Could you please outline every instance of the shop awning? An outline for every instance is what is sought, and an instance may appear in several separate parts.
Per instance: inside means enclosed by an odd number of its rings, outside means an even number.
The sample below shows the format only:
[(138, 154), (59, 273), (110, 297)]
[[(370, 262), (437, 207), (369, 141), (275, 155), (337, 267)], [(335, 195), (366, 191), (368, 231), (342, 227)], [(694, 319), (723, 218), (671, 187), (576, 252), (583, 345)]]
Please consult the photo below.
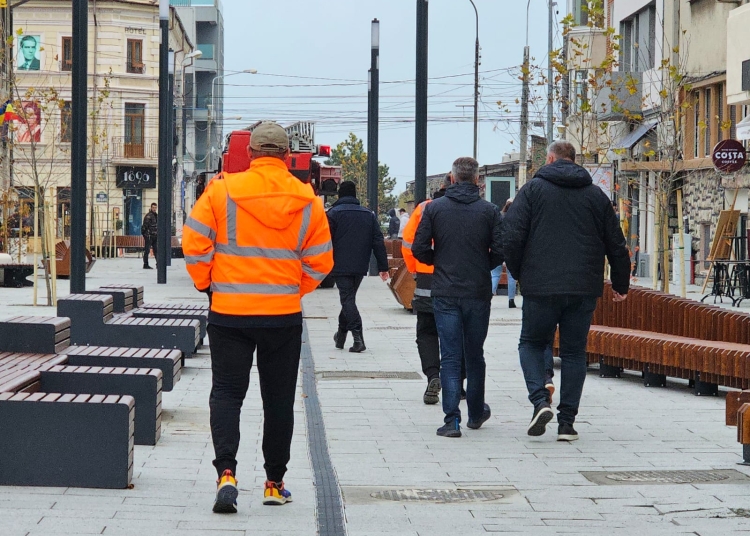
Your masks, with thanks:
[(736, 125), (736, 140), (746, 140), (750, 139), (750, 115), (746, 117)]
[(634, 130), (628, 134), (621, 140), (612, 147), (612, 150), (627, 149), (631, 149), (636, 144), (652, 130), (655, 128), (658, 123), (656, 120), (651, 122), (643, 123)]

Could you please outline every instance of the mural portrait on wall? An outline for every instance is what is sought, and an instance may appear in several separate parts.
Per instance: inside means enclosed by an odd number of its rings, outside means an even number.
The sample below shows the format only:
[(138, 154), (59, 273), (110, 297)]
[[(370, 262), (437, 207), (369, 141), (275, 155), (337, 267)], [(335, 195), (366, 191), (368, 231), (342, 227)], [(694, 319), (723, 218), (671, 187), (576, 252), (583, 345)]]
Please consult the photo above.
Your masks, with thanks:
[(41, 36), (37, 35), (24, 35), (19, 38), (18, 43), (17, 69), (23, 71), (39, 71), (41, 67)]
[(30, 101), (23, 101), (18, 114), (19, 119), (15, 136), (15, 141), (20, 143), (41, 142), (41, 112), (37, 103)]

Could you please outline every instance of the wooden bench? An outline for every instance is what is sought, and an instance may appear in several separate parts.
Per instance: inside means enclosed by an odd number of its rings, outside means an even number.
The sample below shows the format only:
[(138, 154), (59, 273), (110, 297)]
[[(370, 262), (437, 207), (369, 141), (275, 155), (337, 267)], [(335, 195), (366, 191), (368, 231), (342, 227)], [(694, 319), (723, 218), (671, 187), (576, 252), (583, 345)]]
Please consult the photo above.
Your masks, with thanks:
[(139, 307), (143, 306), (144, 302), (144, 290), (143, 286), (134, 285), (130, 284), (108, 284), (103, 286), (99, 288), (105, 289), (109, 289), (118, 290), (127, 289), (132, 290), (135, 294), (134, 293), (133, 303), (134, 307)]
[(739, 407), (737, 413), (737, 437), (738, 441), (743, 447), (743, 460), (742, 465), (750, 465), (750, 403), (745, 403)]
[(132, 395), (136, 401), (135, 444), (155, 445), (161, 434), (161, 415), (162, 371), (158, 369), (111, 367), (70, 366), (66, 364), (67, 355), (1, 353), (0, 358), (0, 391), (10, 391), (8, 385), (24, 385), (39, 382), (39, 391), (54, 392), (76, 394)]
[(613, 302), (611, 285), (606, 284), (603, 298), (599, 302), (593, 316), (587, 350), (589, 363), (599, 363), (601, 377), (617, 377), (622, 369), (642, 371), (645, 386), (664, 386), (667, 376), (687, 379), (693, 384), (696, 395), (716, 395), (719, 385), (742, 389), (750, 388), (750, 315), (720, 308), (638, 287), (631, 288), (626, 301), (619, 303)]
[(9, 352), (27, 352), (39, 354), (51, 354), (60, 353), (70, 344), (71, 322), (69, 318), (30, 316), (16, 316), (0, 321), (0, 351)]
[(113, 300), (111, 296), (98, 294), (78, 294), (58, 300), (57, 315), (71, 318), (71, 344), (80, 345), (113, 346), (140, 348), (161, 348), (180, 349), (187, 358), (194, 354), (200, 343), (200, 324), (197, 320), (137, 318), (122, 316), (113, 319)]
[[(115, 247), (119, 249), (130, 250), (143, 250), (145, 246), (145, 241), (143, 235), (120, 235), (115, 237)], [(170, 246), (172, 258), (184, 258), (181, 242), (179, 237), (171, 236)], [(104, 246), (109, 245), (107, 240)]]
[(207, 320), (207, 314), (204, 310), (168, 308), (163, 309), (153, 308), (138, 308), (131, 312), (132, 317), (137, 318), (175, 319), (197, 320), (200, 324), (200, 339), (202, 344), (206, 334)]
[(163, 391), (171, 391), (181, 377), (182, 363), (182, 352), (177, 350), (95, 346), (69, 346), (70, 319), (55, 317), (31, 317), (21, 316), (0, 321), (0, 352), (11, 352), (12, 354), (1, 354), (8, 360), (10, 355), (23, 356), (23, 352), (34, 354), (62, 354), (65, 359), (56, 364), (65, 363), (78, 366), (94, 366), (157, 369), (161, 370), (163, 375)]
[(20, 264), (13, 263), (9, 264), (0, 264), (0, 281), (4, 287), (21, 288), (27, 286), (33, 286), (33, 282), (27, 280), (27, 277), (33, 275), (34, 267), (32, 264)]
[(41, 371), (34, 369), (33, 359), (29, 359), (26, 366), (17, 371), (6, 372), (0, 380), (0, 451), (6, 463), (0, 463), (0, 485), (104, 488), (123, 489), (129, 486), (132, 479), (135, 424), (135, 401), (132, 396), (47, 392), (42, 388)]
[[(70, 241), (58, 241), (55, 247), (56, 269), (56, 274), (58, 278), (67, 278), (70, 276), (71, 264), (71, 256)], [(89, 273), (93, 267), (96, 261), (89, 250), (85, 248), (85, 269), (86, 273)]]
[(84, 294), (104, 294), (112, 296), (113, 300), (113, 313), (128, 313), (134, 309), (134, 292), (132, 289), (124, 288), (118, 288), (100, 287), (96, 289), (85, 291)]

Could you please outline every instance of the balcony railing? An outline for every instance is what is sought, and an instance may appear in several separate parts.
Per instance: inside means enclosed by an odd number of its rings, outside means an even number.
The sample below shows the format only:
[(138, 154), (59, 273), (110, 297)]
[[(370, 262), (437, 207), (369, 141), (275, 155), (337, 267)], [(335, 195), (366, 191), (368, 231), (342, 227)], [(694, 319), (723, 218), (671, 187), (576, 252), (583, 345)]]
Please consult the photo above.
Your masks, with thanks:
[(147, 138), (137, 141), (123, 137), (116, 137), (112, 139), (112, 149), (114, 154), (114, 158), (127, 159), (148, 159), (152, 160), (158, 158), (158, 138)]
[(218, 0), (170, 0), (170, 5), (180, 7), (185, 7), (208, 6), (215, 6)]

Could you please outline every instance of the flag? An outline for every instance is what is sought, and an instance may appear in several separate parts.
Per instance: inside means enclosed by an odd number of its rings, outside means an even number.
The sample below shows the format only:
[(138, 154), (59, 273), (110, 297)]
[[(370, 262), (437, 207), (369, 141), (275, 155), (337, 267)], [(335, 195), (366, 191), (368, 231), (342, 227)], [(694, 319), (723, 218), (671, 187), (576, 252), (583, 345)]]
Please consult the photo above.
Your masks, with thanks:
[(9, 101), (0, 105), (0, 126), (2, 126), (4, 122), (4, 119), (5, 111), (9, 103)]
[(3, 112), (3, 122), (12, 121), (17, 121), (21, 118), (16, 114), (10, 101), (5, 104), (5, 108)]

